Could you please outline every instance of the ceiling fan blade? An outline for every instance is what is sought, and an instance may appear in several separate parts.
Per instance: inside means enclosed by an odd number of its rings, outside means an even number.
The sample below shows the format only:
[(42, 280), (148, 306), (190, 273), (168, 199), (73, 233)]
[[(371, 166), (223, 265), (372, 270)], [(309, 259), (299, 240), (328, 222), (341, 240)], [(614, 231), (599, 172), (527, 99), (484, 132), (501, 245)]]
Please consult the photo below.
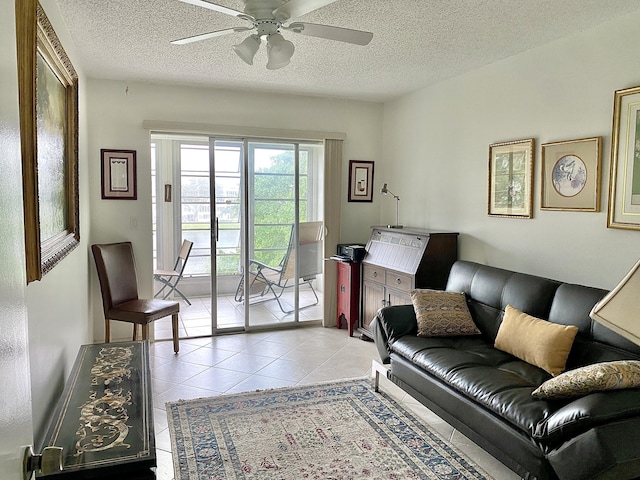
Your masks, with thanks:
[(226, 7), (213, 3), (203, 0), (178, 0), (184, 3), (195, 5), (229, 15), (237, 17), (242, 17), (246, 16), (243, 12), (239, 11)]
[(184, 38), (172, 41), (169, 43), (180, 45), (191, 43), (204, 40), (237, 32), (243, 31), (252, 30), (252, 27), (236, 27), (234, 28), (226, 29)]
[(289, 0), (288, 2), (274, 10), (273, 13), (276, 18), (281, 21), (285, 21), (289, 19), (296, 18), (317, 9), (332, 3), (338, 0)]
[(289, 25), (286, 29), (304, 35), (323, 38), (333, 40), (360, 45), (366, 45), (373, 39), (373, 33), (363, 31), (324, 25), (300, 22), (296, 22)]

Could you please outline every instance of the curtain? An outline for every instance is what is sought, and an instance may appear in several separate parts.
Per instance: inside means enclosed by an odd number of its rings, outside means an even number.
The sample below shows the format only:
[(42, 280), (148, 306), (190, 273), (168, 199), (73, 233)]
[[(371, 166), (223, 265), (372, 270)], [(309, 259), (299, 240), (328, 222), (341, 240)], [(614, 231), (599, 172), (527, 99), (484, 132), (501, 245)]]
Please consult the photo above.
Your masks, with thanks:
[[(342, 153), (343, 141), (334, 139), (324, 139), (324, 159), (325, 167), (324, 190), (324, 217), (326, 232), (324, 245), (326, 258), (335, 253), (340, 239), (341, 211), (342, 185)], [(335, 261), (325, 260), (324, 271), (324, 317), (322, 323), (325, 327), (335, 326), (337, 322), (336, 314), (337, 310), (337, 267)]]

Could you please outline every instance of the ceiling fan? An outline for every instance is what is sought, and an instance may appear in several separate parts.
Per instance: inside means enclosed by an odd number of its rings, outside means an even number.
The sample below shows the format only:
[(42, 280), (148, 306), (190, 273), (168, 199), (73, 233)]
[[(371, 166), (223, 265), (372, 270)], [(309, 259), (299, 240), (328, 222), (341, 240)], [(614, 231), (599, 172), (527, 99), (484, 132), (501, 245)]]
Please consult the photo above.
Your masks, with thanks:
[(231, 28), (188, 37), (170, 42), (180, 45), (243, 31), (257, 30), (239, 44), (232, 47), (239, 57), (249, 65), (253, 65), (253, 59), (261, 44), (261, 38), (266, 36), (268, 61), (266, 67), (270, 69), (278, 69), (288, 65), (295, 49), (293, 43), (287, 40), (280, 34), (281, 29), (304, 35), (360, 45), (366, 45), (371, 41), (373, 33), (325, 25), (291, 21), (314, 10), (333, 3), (338, 0), (243, 0), (245, 4), (244, 12), (216, 4), (206, 0), (178, 0), (183, 2), (223, 13), (247, 21), (250, 25)]

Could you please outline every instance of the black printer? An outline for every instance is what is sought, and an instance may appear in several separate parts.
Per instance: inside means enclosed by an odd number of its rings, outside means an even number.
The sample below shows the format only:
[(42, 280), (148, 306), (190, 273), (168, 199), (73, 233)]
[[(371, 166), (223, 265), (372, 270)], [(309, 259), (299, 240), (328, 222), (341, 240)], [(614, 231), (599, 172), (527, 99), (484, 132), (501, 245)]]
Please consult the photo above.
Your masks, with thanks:
[(365, 246), (364, 244), (359, 244), (348, 243), (344, 244), (337, 244), (337, 254), (335, 258), (336, 260), (353, 262), (358, 263), (362, 261), (366, 253)]

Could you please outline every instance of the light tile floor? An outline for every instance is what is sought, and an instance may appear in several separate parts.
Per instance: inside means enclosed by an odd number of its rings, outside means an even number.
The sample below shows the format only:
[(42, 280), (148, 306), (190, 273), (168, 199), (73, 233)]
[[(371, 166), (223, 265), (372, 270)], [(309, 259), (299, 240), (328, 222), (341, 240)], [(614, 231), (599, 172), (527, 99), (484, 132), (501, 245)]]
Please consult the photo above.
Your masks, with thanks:
[[(181, 338), (211, 335), (211, 297), (189, 297), (191, 305), (178, 298), (180, 304), (179, 327), (179, 334)], [(250, 325), (254, 326), (275, 325), (293, 321), (295, 315), (283, 313), (276, 301), (272, 299), (250, 306)], [(233, 295), (218, 296), (217, 317), (218, 328), (240, 328), (244, 326), (244, 304), (235, 301)], [(301, 287), (299, 304), (304, 307), (299, 312), (299, 322), (318, 321), (323, 317), (322, 292), (317, 292), (319, 299), (317, 305), (312, 305), (317, 301), (308, 287)], [(154, 338), (159, 339), (170, 339), (172, 335), (171, 324), (171, 316), (153, 322)], [(286, 291), (282, 298), (285, 309), (293, 308), (293, 295)]]
[[(150, 348), (158, 465), (157, 480), (170, 480), (174, 478), (169, 430), (164, 403), (170, 401), (234, 393), (245, 391), (296, 385), (370, 375), (372, 359), (379, 358), (374, 344), (348, 335), (346, 330), (302, 324), (301, 328), (181, 340), (179, 354), (174, 355), (171, 342), (161, 341), (153, 343)], [(519, 477), (389, 381), (382, 378), (381, 388), (431, 425), (455, 446), (466, 454), (497, 480), (511, 480)]]

